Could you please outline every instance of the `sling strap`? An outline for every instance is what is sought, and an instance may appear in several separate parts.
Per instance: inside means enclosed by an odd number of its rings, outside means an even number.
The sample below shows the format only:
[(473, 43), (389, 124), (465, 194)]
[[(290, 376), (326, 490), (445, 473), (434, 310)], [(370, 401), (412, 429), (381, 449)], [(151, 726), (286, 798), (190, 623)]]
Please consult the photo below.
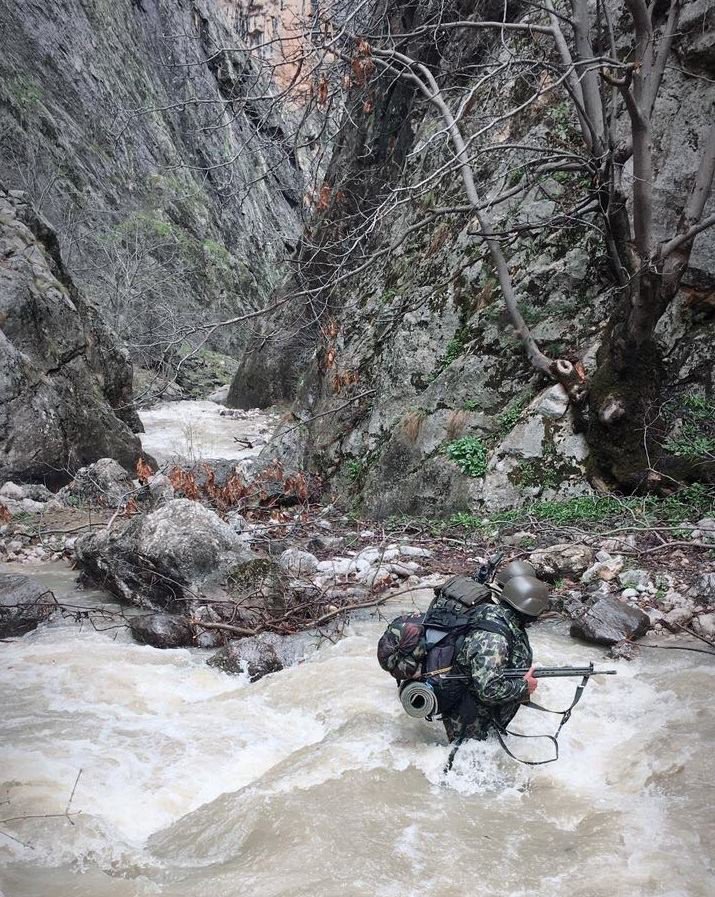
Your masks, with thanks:
[[(523, 705), (532, 709), (562, 716), (555, 734), (529, 735), (510, 731), (502, 725), (492, 716), (491, 722), (494, 728), (500, 745), (508, 756), (523, 765), (534, 766), (546, 765), (559, 759), (559, 751), (558, 738), (564, 725), (568, 722), (575, 707), (580, 701), (590, 676), (586, 674), (576, 688), (573, 700), (567, 709), (563, 711), (549, 709), (530, 701)], [(554, 746), (555, 756), (546, 760), (530, 761), (516, 756), (509, 748), (504, 740), (505, 735), (521, 738), (540, 738), (549, 740)], [(465, 738), (467, 726), (466, 721), (462, 726), (459, 734), (452, 747), (444, 771), (445, 775), (451, 770), (457, 753)]]

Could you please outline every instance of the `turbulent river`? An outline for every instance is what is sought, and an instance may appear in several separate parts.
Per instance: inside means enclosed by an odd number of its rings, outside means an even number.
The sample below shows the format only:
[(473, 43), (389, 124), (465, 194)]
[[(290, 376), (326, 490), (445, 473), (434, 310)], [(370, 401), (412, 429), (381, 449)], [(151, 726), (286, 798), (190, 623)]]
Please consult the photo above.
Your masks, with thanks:
[[(384, 624), (367, 614), (350, 625), (345, 639), (320, 646), (298, 665), (253, 684), (205, 666), (206, 654), (197, 650), (162, 651), (133, 643), (125, 630), (95, 618), (97, 627), (59, 619), (1, 647), (0, 692), (3, 698), (0, 810), (0, 890), (5, 897), (396, 897), (492, 897), (705, 897), (712, 894), (712, 803), (715, 667), (710, 659), (687, 652), (644, 650), (639, 661), (618, 663), (619, 675), (592, 683), (562, 734), (560, 761), (534, 769), (514, 763), (495, 743), (465, 744), (448, 776), (442, 771), (449, 751), (439, 725), (408, 719), (397, 702), (395, 688), (375, 662), (375, 644)], [(604, 661), (600, 649), (575, 644), (560, 625), (543, 625), (531, 631), (539, 664)], [(108, 599), (98, 593), (73, 591), (73, 572), (59, 563), (39, 571), (58, 594), (76, 604), (98, 606)], [(537, 697), (547, 706), (566, 707), (576, 682), (541, 683)], [(552, 717), (521, 710), (517, 728), (530, 732), (551, 731)], [(428, 590), (398, 598), (383, 611), (388, 617), (406, 603), (426, 606)], [(515, 741), (514, 751), (534, 758), (547, 753), (544, 743)]]
[[(547, 767), (518, 766), (492, 743), (463, 746), (450, 775), (442, 773), (448, 750), (438, 725), (409, 719), (397, 704), (394, 687), (375, 662), (374, 648), (382, 623), (368, 617), (352, 624), (344, 640), (320, 647), (301, 664), (253, 684), (206, 667), (204, 652), (185, 650), (163, 651), (132, 643), (122, 629), (101, 631), (60, 620), (3, 647), (2, 817), (35, 816), (0, 826), (19, 840), (0, 837), (1, 887), (6, 897), (116, 897), (225, 895), (333, 897), (435, 895), (525, 895), (705, 897), (713, 892), (707, 852), (712, 842), (712, 741), (715, 731), (711, 707), (715, 669), (708, 660), (686, 652), (644, 651), (641, 661), (618, 665), (619, 675), (590, 686), (562, 736), (561, 760)], [(541, 664), (600, 659), (600, 651), (573, 644), (558, 626), (532, 630), (536, 656)], [(542, 703), (565, 707), (573, 687), (561, 681), (539, 686)], [(45, 576), (60, 594), (71, 588), (71, 572), (55, 567)], [(523, 731), (546, 731), (546, 716), (520, 711)], [(73, 593), (76, 604), (100, 601), (93, 593)], [(81, 768), (68, 819), (63, 814)], [(430, 597), (417, 592), (418, 606)]]

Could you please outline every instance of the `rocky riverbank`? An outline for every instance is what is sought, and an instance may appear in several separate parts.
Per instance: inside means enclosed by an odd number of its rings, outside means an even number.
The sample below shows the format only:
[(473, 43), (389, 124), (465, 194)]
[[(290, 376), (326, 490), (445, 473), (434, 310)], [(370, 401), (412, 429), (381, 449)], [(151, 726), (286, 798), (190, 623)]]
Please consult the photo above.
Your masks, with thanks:
[(630, 658), (637, 652), (636, 641), (649, 631), (683, 633), (711, 643), (715, 638), (715, 519), (705, 518), (681, 526), (676, 534), (628, 524), (598, 532), (569, 527), (500, 528), (471, 533), (457, 526), (436, 530), (414, 521), (396, 521), (376, 527), (346, 514), (337, 505), (316, 503), (310, 485), (300, 473), (255, 461), (201, 461), (156, 472), (140, 467), (135, 478), (107, 458), (78, 472), (74, 480), (54, 495), (40, 486), (5, 483), (0, 489), (4, 524), (0, 528), (0, 558), (6, 565), (2, 578), (1, 634), (14, 635), (19, 613), (24, 631), (62, 610), (23, 576), (23, 567), (39, 562), (65, 560), (77, 569), (81, 582), (102, 586), (132, 611), (117, 614), (137, 641), (163, 648), (194, 646), (221, 650), (210, 662), (227, 672), (247, 671), (253, 679), (299, 660), (307, 637), (338, 636), (350, 615), (378, 606), (394, 596), (431, 587), (453, 573), (474, 571), (488, 554), (499, 548), (510, 558), (527, 558), (552, 588), (553, 606), (550, 616), (569, 619), (573, 637), (610, 646), (614, 656)]

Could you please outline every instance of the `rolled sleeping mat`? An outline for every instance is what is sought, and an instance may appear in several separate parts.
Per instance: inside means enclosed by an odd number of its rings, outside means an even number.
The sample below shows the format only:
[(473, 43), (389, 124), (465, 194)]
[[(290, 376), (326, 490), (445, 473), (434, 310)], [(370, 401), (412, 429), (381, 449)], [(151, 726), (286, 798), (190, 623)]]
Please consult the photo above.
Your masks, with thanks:
[(415, 681), (409, 681), (400, 688), (400, 700), (405, 711), (410, 717), (422, 719), (429, 717), (437, 712), (437, 698), (431, 686), (423, 682)]

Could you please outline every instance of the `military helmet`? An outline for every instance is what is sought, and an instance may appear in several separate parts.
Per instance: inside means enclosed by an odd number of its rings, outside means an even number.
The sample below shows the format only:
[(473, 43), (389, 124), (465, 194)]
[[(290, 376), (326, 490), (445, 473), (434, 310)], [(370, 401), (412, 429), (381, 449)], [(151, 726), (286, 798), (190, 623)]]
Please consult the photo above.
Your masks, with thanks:
[(535, 577), (536, 573), (535, 568), (527, 561), (516, 560), (509, 563), (498, 572), (496, 576), (496, 580), (500, 585), (504, 586), (508, 580), (514, 577), (519, 576)]
[(500, 596), (507, 604), (520, 613), (532, 618), (536, 618), (549, 607), (549, 592), (546, 585), (534, 576), (526, 575), (518, 575), (510, 578), (504, 586)]

